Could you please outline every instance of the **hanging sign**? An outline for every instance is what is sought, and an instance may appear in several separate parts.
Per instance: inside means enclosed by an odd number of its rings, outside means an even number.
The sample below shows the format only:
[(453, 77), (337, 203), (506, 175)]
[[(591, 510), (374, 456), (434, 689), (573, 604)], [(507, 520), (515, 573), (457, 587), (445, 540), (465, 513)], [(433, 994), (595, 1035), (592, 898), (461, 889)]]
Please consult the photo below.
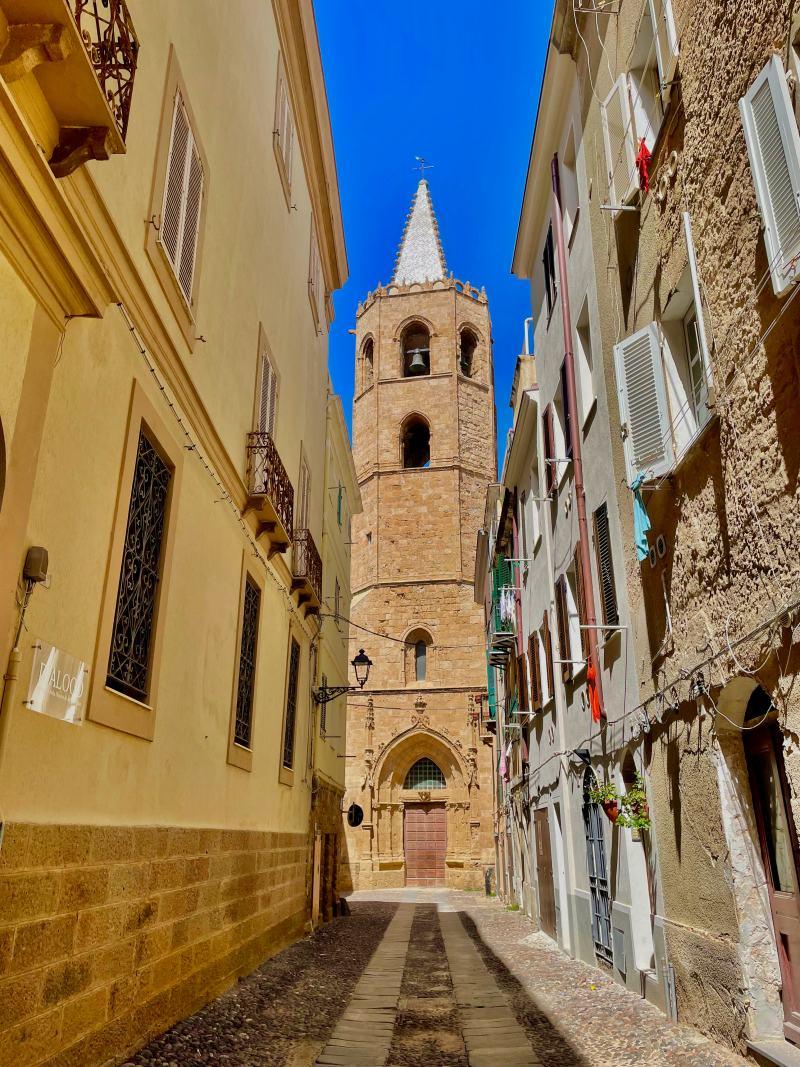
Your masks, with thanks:
[(85, 712), (89, 668), (85, 662), (47, 643), (37, 640), (34, 645), (34, 653), (26, 705), (30, 710), (75, 724), (82, 724)]

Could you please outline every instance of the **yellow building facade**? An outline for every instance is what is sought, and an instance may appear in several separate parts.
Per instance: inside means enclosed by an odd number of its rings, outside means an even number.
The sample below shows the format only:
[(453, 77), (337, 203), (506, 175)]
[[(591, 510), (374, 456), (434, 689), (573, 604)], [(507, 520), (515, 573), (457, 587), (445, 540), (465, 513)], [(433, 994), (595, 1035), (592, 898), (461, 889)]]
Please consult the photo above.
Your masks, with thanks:
[(302, 931), (311, 913), (309, 842), (318, 661), (324, 573), (320, 551), (326, 490), (327, 332), (332, 312), (330, 293), (343, 283), (347, 268), (331, 132), (311, 0), (259, 2), (196, 0), (171, 3), (0, 0), (0, 660), (5, 668), (0, 759), (0, 1063), (93, 1065), (120, 1056), (193, 1010)]

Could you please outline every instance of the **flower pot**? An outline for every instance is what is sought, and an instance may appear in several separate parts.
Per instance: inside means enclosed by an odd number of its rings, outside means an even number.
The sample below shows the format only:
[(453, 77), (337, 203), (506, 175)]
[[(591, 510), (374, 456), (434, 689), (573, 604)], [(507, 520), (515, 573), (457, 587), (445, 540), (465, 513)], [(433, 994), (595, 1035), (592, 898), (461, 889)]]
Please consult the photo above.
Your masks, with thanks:
[(619, 804), (618, 800), (616, 798), (611, 800), (603, 801), (602, 806), (605, 813), (608, 818), (612, 823), (616, 823), (620, 813)]

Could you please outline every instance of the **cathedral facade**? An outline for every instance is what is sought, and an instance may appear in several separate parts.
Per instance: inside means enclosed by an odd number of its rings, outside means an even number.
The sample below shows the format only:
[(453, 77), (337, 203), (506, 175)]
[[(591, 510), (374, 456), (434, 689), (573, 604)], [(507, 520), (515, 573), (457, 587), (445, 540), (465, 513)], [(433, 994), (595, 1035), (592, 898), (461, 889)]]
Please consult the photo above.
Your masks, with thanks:
[(497, 480), (491, 326), (486, 294), (448, 274), (427, 181), (421, 180), (406, 222), (391, 284), (371, 292), (357, 310), (353, 451), (364, 512), (353, 519), (351, 648), (366, 647), (374, 663), (366, 690), (352, 694), (348, 703), (346, 801), (363, 807), (364, 823), (348, 830), (341, 866), (341, 888), (443, 885), (477, 889), (495, 860), (492, 824), (493, 757), (490, 740), (481, 733), (480, 696), (486, 689), (483, 609), (474, 602), (473, 576), (477, 532), (482, 523), (486, 484)]

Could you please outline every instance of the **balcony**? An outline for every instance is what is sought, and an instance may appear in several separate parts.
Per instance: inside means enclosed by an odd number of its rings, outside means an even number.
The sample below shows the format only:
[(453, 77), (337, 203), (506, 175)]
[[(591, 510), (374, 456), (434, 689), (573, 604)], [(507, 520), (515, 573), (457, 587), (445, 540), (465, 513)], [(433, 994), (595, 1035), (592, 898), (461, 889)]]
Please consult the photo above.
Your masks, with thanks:
[(268, 554), (270, 558), (277, 553), (285, 552), (289, 548), (292, 538), (294, 490), (271, 435), (264, 430), (247, 434), (247, 475), (248, 499), (245, 514), (249, 511), (254, 512), (258, 520), (257, 537), (268, 535), (270, 546)]
[(292, 592), (298, 592), (298, 606), (305, 606), (305, 615), (318, 614), (322, 601), (322, 561), (309, 529), (295, 530), (292, 566)]
[[(90, 159), (103, 160), (124, 151), (139, 50), (139, 45), (125, 0), (0, 0), (0, 75), (8, 85), (21, 84), (16, 97), (28, 114), (38, 138), (47, 142), (50, 165), (56, 177), (65, 177)], [(36, 91), (43, 96), (54, 117), (57, 130), (37, 126)], [(33, 94), (24, 86), (29, 74), (36, 81)]]

